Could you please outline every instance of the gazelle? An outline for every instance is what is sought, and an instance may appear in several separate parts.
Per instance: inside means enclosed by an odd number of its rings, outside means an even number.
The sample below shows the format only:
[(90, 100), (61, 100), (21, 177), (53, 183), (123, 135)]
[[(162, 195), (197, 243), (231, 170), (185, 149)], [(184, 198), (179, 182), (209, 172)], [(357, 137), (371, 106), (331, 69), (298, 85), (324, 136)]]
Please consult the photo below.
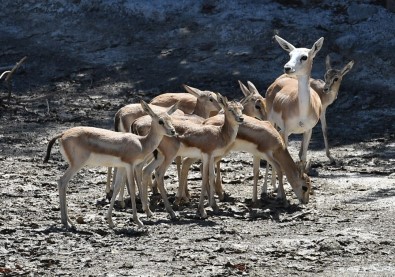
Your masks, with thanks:
[[(69, 224), (73, 225), (67, 213), (66, 192), (69, 180), (85, 165), (92, 166), (107, 166), (116, 167), (121, 169), (122, 173), (126, 173), (130, 188), (134, 221), (141, 227), (143, 224), (138, 217), (136, 208), (135, 195), (134, 170), (136, 166), (145, 160), (146, 156), (155, 150), (164, 136), (175, 136), (176, 132), (173, 126), (169, 115), (173, 113), (178, 107), (176, 104), (168, 109), (167, 112), (155, 113), (144, 101), (140, 101), (144, 111), (152, 117), (152, 122), (150, 132), (145, 136), (139, 136), (129, 133), (121, 133), (108, 130), (90, 127), (75, 127), (65, 131), (51, 139), (48, 144), (46, 156), (43, 162), (48, 162), (53, 144), (59, 139), (61, 152), (63, 156), (69, 163), (69, 167), (58, 182), (61, 216), (62, 223), (66, 228), (70, 228)], [(115, 200), (115, 197), (113, 197), (106, 217), (110, 226), (113, 227), (112, 216), (112, 211)], [(149, 209), (144, 197), (142, 202), (146, 212), (149, 213)], [(119, 190), (121, 182), (116, 182), (115, 192)], [(118, 174), (118, 181), (123, 179), (123, 174)]]
[(219, 110), (218, 105), (218, 100), (216, 95), (214, 92), (206, 90), (204, 91), (198, 89), (184, 84), (183, 86), (187, 93), (164, 93), (157, 96), (150, 101), (150, 104), (158, 106), (167, 107), (172, 106), (175, 102), (179, 102), (179, 109), (183, 111), (186, 114), (194, 114), (204, 118), (208, 118), (212, 114), (217, 114)]
[[(247, 83), (248, 87), (244, 85), (241, 81), (238, 81), (245, 98), (239, 102), (243, 105), (243, 114), (262, 120), (266, 120), (266, 103), (264, 98), (260, 94), (257, 89), (252, 82), (248, 81)], [(178, 204), (182, 201), (187, 202), (189, 201), (189, 193), (187, 187), (187, 177), (190, 166), (199, 159), (187, 158), (183, 160), (183, 172), (181, 173), (180, 183), (180, 187), (184, 187), (184, 191), (179, 190), (177, 194), (176, 200), (176, 204)], [(222, 188), (222, 184), (220, 168), (220, 157), (216, 162), (216, 179), (215, 184), (216, 192), (220, 200), (224, 200), (225, 196), (224, 192)], [(260, 158), (254, 156), (254, 184), (257, 185), (259, 174)], [(224, 121), (222, 116), (222, 122), (220, 121), (215, 122), (215, 125), (219, 125)], [(267, 184), (267, 174), (265, 177), (265, 184)], [(181, 182), (185, 182), (182, 184), (181, 186)], [(272, 181), (272, 183), (276, 183)]]
[(321, 126), (324, 139), (325, 147), (326, 151), (326, 155), (329, 159), (331, 163), (335, 162), (334, 158), (330, 154), (329, 146), (327, 134), (326, 111), (329, 105), (330, 105), (336, 100), (341, 83), (343, 78), (352, 68), (354, 64), (354, 61), (351, 61), (345, 65), (342, 69), (332, 69), (329, 54), (326, 58), (326, 72), (324, 76), (324, 81), (320, 80), (311, 80), (310, 85), (317, 93), (321, 100), (322, 105), (322, 109), (320, 117)]
[(319, 120), (321, 114), (322, 108), (321, 100), (319, 96), (310, 86), (310, 76), (314, 58), (322, 46), (324, 38), (317, 40), (311, 49), (303, 48), (297, 48), (288, 42), (276, 35), (275, 38), (282, 48), (288, 52), (290, 56), (290, 60), (284, 65), (284, 70), (287, 75), (295, 76), (297, 79), (289, 78), (284, 78), (281, 76), (274, 81), (266, 91), (266, 100), (268, 116), (269, 121), (279, 127), (286, 146), (288, 146), (288, 136), (293, 133), (303, 133), (303, 138), (301, 150), (299, 154), (301, 161), (306, 162), (307, 151), (313, 128)]
[[(309, 200), (309, 193), (311, 188), (310, 179), (304, 172), (304, 165), (301, 161), (296, 165), (291, 157), (279, 133), (270, 122), (258, 120), (249, 116), (244, 116), (244, 122), (240, 124), (235, 142), (229, 147), (228, 151), (242, 151), (250, 153), (254, 156), (254, 162), (261, 159), (265, 159), (275, 168), (278, 173), (279, 181), (279, 191), (276, 198), (285, 200), (285, 194), (282, 182), (282, 174), (283, 170), (296, 195), (301, 203), (307, 204)], [(180, 184), (178, 193), (182, 198), (186, 197), (185, 193), (186, 189), (185, 187), (188, 168), (183, 165), (182, 172), (182, 181)], [(212, 124), (217, 125), (223, 123), (223, 115), (219, 115), (205, 120), (205, 124)], [(257, 202), (257, 182), (254, 182), (253, 193), (253, 202)], [(258, 173), (259, 167), (254, 167), (254, 179)], [(216, 187), (217, 193), (222, 191), (222, 187)], [(220, 185), (220, 182), (215, 185)]]
[[(192, 114), (201, 117), (201, 121), (206, 118), (212, 113), (216, 114), (221, 109), (216, 94), (210, 91), (202, 91), (196, 88), (185, 85), (183, 85), (185, 89), (188, 93), (165, 93), (154, 98), (150, 103), (151, 107), (160, 110), (169, 107), (177, 102), (178, 102), (179, 110), (183, 111), (176, 114)], [(125, 132), (129, 132), (132, 124), (136, 119), (147, 114), (142, 108), (140, 104), (130, 104), (119, 109), (114, 118), (115, 131)], [(107, 175), (106, 193), (109, 200), (113, 194), (110, 184), (111, 182), (111, 168), (109, 168)], [(121, 203), (123, 203), (123, 191), (121, 191)]]
[[(155, 177), (167, 210), (173, 219), (175, 215), (167, 198), (166, 192), (164, 188), (164, 175), (171, 162), (178, 156), (202, 159), (203, 164), (202, 181), (202, 188), (200, 198), (198, 211), (203, 218), (207, 218), (207, 214), (204, 208), (204, 197), (206, 189), (208, 187), (209, 203), (215, 212), (218, 208), (215, 202), (213, 193), (214, 179), (214, 158), (223, 155), (234, 140), (236, 136), (238, 127), (243, 120), (241, 104), (236, 102), (228, 102), (226, 98), (219, 95), (219, 102), (223, 107), (225, 120), (221, 126), (196, 124), (182, 118), (177, 120), (173, 116), (173, 123), (176, 130), (179, 135), (176, 137), (164, 139), (161, 143), (158, 148), (163, 161), (161, 165), (155, 170)], [(147, 124), (142, 118), (136, 121), (133, 125), (134, 130), (140, 132), (147, 129)], [(149, 164), (146, 168), (154, 169)], [(149, 174), (143, 174), (143, 176), (149, 176)]]

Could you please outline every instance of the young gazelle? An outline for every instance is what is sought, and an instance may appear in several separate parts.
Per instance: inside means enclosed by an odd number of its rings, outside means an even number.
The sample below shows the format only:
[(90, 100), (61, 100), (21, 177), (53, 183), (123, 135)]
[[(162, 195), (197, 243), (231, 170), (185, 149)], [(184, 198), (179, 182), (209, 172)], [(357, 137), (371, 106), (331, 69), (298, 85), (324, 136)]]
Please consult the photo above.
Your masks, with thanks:
[(203, 118), (208, 118), (212, 114), (217, 114), (219, 110), (218, 105), (218, 101), (217, 97), (215, 93), (211, 91), (203, 91), (193, 87), (188, 86), (184, 84), (183, 86), (187, 93), (164, 93), (153, 98), (150, 102), (150, 104), (158, 106), (167, 107), (172, 106), (175, 102), (179, 102), (179, 109), (183, 111), (186, 114), (194, 114)]
[[(309, 194), (311, 186), (309, 177), (304, 172), (304, 166), (302, 162), (295, 164), (288, 151), (279, 133), (270, 122), (258, 120), (249, 116), (244, 116), (244, 121), (239, 127), (236, 139), (228, 150), (233, 152), (236, 151), (242, 151), (250, 153), (254, 156), (254, 159), (265, 159), (275, 168), (278, 173), (279, 181), (279, 191), (277, 195), (277, 199), (285, 200), (285, 194), (282, 182), (282, 175), (284, 171), (288, 181), (292, 187), (296, 195), (301, 203), (307, 204), (309, 200)], [(181, 197), (185, 197), (186, 186), (187, 168), (182, 167), (182, 180), (179, 187), (179, 193)], [(223, 115), (219, 115), (208, 119), (203, 124), (211, 124), (218, 125), (223, 122)], [(253, 194), (253, 202), (257, 202), (257, 183), (254, 181)], [(223, 190), (220, 183), (216, 183), (216, 189), (217, 193)], [(257, 173), (254, 166), (254, 178)]]
[(268, 116), (268, 120), (279, 128), (286, 146), (288, 145), (288, 136), (293, 133), (303, 133), (302, 152), (298, 153), (301, 161), (306, 162), (307, 149), (312, 133), (312, 129), (316, 124), (320, 118), (322, 107), (320, 96), (310, 87), (310, 75), (314, 58), (322, 46), (324, 38), (317, 40), (311, 49), (303, 48), (297, 48), (280, 37), (275, 36), (277, 41), (283, 49), (289, 52), (290, 60), (285, 64), (284, 69), (285, 73), (292, 76), (296, 76), (297, 79), (280, 77), (267, 89), (266, 96), (266, 100)]
[[(203, 218), (208, 217), (203, 204), (206, 188), (210, 188), (208, 192), (210, 206), (216, 211), (218, 208), (215, 202), (213, 193), (214, 179), (214, 158), (223, 155), (234, 140), (236, 136), (238, 127), (243, 120), (241, 103), (233, 102), (228, 102), (226, 98), (219, 95), (219, 102), (223, 107), (225, 120), (221, 126), (196, 124), (182, 118), (173, 117), (173, 124), (176, 130), (179, 135), (176, 137), (163, 139), (158, 148), (159, 152), (157, 158), (164, 162), (155, 170), (155, 177), (164, 202), (167, 210), (173, 219), (175, 215), (167, 198), (166, 192), (164, 188), (164, 175), (171, 162), (178, 156), (202, 159), (203, 164), (202, 183), (202, 188), (198, 211)], [(145, 132), (150, 125), (143, 118), (136, 120), (133, 126), (133, 130), (139, 132)], [(154, 169), (149, 164), (146, 168)], [(143, 174), (143, 176), (149, 176), (149, 174)]]
[(343, 78), (353, 67), (354, 61), (351, 61), (342, 68), (341, 70), (332, 68), (329, 55), (326, 58), (326, 72), (324, 76), (324, 81), (320, 80), (311, 80), (310, 85), (317, 93), (321, 100), (322, 105), (322, 109), (320, 117), (321, 126), (325, 144), (326, 154), (329, 159), (331, 163), (335, 163), (334, 158), (330, 154), (328, 141), (327, 134), (326, 111), (329, 105), (330, 105), (336, 100), (341, 83)]
[[(144, 225), (137, 216), (136, 204), (134, 195), (135, 191), (134, 174), (134, 170), (136, 166), (145, 160), (146, 156), (155, 150), (164, 136), (174, 136), (176, 133), (171, 121), (169, 114), (171, 114), (178, 108), (176, 104), (167, 110), (167, 112), (155, 113), (143, 100), (141, 104), (146, 113), (152, 117), (152, 122), (150, 132), (145, 136), (139, 136), (129, 133), (121, 133), (108, 130), (90, 127), (75, 127), (65, 131), (51, 139), (48, 145), (47, 152), (44, 162), (47, 162), (50, 156), (51, 149), (56, 140), (59, 139), (61, 152), (63, 156), (68, 162), (69, 166), (63, 176), (59, 179), (58, 184), (62, 223), (66, 228), (70, 228), (69, 223), (73, 225), (67, 213), (66, 192), (69, 180), (85, 165), (92, 166), (110, 166), (122, 169), (122, 173), (126, 172), (127, 177), (132, 195), (132, 199), (133, 219), (140, 227)], [(111, 216), (115, 198), (113, 197), (106, 217), (110, 226), (114, 226)], [(145, 210), (148, 214), (149, 210), (147, 203), (143, 202)], [(115, 191), (119, 190), (120, 181), (116, 183)], [(123, 179), (123, 174), (118, 174), (118, 179)]]
[[(192, 114), (201, 117), (201, 121), (211, 115), (209, 114), (216, 114), (221, 108), (218, 103), (217, 97), (215, 93), (210, 91), (204, 91), (185, 85), (183, 85), (185, 89), (188, 93), (166, 93), (158, 96), (151, 100), (150, 105), (157, 110), (163, 110), (173, 105), (178, 102), (179, 111), (176, 114)], [(119, 109), (114, 118), (114, 125), (115, 131), (122, 132), (129, 132), (132, 124), (136, 119), (147, 114), (142, 108), (140, 104), (130, 104)], [(109, 168), (107, 175), (106, 193), (108, 199), (111, 199), (113, 192), (110, 185), (111, 183), (111, 168)], [(122, 197), (123, 193), (121, 191), (121, 203), (123, 203)]]

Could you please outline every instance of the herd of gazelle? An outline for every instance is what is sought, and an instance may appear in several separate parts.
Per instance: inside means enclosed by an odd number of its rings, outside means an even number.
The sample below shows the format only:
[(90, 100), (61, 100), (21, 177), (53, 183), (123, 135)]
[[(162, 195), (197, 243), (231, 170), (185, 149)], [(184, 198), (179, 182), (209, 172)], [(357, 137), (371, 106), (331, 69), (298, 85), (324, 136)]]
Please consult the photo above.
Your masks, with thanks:
[[(218, 208), (214, 196), (215, 192), (221, 200), (225, 197), (221, 182), (220, 159), (231, 151), (243, 151), (252, 154), (254, 182), (252, 201), (257, 202), (257, 188), (260, 160), (264, 159), (273, 167), (272, 184), (275, 188), (276, 174), (279, 182), (277, 198), (284, 201), (283, 174), (284, 172), (294, 192), (301, 203), (308, 204), (311, 187), (310, 179), (305, 173), (308, 145), (310, 141), (313, 127), (321, 120), (327, 158), (335, 162), (329, 151), (325, 113), (327, 108), (336, 99), (343, 76), (353, 67), (353, 60), (340, 70), (331, 69), (329, 56), (326, 60), (326, 73), (323, 81), (310, 78), (314, 56), (321, 50), (324, 38), (317, 40), (311, 49), (295, 47), (280, 37), (274, 36), (281, 47), (289, 53), (290, 59), (284, 66), (284, 74), (277, 78), (267, 89), (265, 97), (261, 96), (255, 86), (249, 81), (246, 86), (239, 82), (244, 97), (240, 102), (230, 101), (220, 94), (185, 86), (186, 93), (167, 93), (157, 96), (148, 104), (143, 101), (123, 107), (115, 115), (115, 131), (89, 127), (76, 127), (66, 130), (49, 141), (44, 162), (48, 161), (53, 144), (59, 139), (61, 153), (70, 165), (58, 182), (62, 225), (69, 229), (73, 225), (67, 213), (66, 192), (69, 181), (84, 165), (109, 167), (106, 192), (111, 202), (106, 218), (110, 226), (113, 227), (112, 214), (115, 199), (121, 190), (120, 197), (123, 202), (123, 188), (126, 180), (131, 198), (134, 220), (141, 228), (143, 224), (137, 214), (135, 197), (137, 184), (144, 210), (148, 217), (152, 215), (148, 203), (148, 186), (159, 190), (167, 210), (172, 218), (176, 216), (168, 199), (164, 184), (164, 176), (171, 163), (177, 161), (179, 184), (175, 202), (188, 202), (190, 197), (187, 186), (187, 178), (190, 165), (197, 160), (202, 160), (202, 183), (198, 208), (198, 214), (203, 218), (208, 217), (204, 205), (204, 199), (208, 195), (208, 202), (215, 212)], [(303, 140), (299, 155), (300, 161), (295, 163), (287, 150), (288, 136), (293, 133), (303, 133)], [(267, 172), (262, 189), (262, 193), (267, 193)], [(111, 168), (115, 168), (111, 187)], [(153, 172), (155, 177), (154, 185), (150, 179)]]

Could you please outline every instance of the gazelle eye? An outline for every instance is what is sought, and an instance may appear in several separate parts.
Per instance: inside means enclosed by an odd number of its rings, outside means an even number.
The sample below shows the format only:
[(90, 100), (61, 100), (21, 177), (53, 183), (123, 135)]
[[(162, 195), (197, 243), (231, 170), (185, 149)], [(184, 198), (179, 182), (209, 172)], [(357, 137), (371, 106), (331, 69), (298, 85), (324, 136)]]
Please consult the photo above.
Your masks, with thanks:
[(309, 191), (308, 190), (308, 187), (306, 186), (302, 186), (302, 190), (305, 192)]
[(340, 79), (337, 78), (335, 78), (334, 81), (336, 82)]
[(302, 56), (300, 60), (303, 61), (307, 60), (307, 56)]
[(210, 98), (209, 101), (212, 102), (213, 102), (213, 98)]
[(160, 125), (164, 125), (164, 121), (161, 119), (159, 119), (159, 123)]
[(255, 107), (257, 110), (261, 110), (261, 107), (259, 105), (255, 105)]

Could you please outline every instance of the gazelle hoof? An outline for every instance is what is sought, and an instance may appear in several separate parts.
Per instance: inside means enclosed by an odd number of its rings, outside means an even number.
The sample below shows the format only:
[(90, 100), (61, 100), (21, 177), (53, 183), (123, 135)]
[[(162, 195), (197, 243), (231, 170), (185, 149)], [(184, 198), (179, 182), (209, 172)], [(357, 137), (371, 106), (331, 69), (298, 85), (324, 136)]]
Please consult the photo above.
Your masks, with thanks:
[(213, 212), (214, 214), (218, 214), (219, 212), (219, 207), (215, 204), (216, 205), (212, 205)]
[(207, 219), (208, 217), (206, 210), (203, 208), (202, 210), (198, 211), (197, 215), (200, 216), (201, 219)]
[(141, 222), (138, 218), (136, 221), (135, 219), (135, 222), (138, 226), (140, 228), (144, 228), (144, 224), (142, 222), (142, 220)]
[(115, 226), (111, 218), (107, 218), (107, 222), (109, 225), (109, 226), (111, 229), (115, 227)]
[(175, 214), (171, 215), (170, 216), (172, 221), (179, 221), (180, 219), (179, 215)]
[(106, 199), (109, 201), (111, 201), (113, 194), (113, 190), (110, 190), (110, 191), (106, 193)]

